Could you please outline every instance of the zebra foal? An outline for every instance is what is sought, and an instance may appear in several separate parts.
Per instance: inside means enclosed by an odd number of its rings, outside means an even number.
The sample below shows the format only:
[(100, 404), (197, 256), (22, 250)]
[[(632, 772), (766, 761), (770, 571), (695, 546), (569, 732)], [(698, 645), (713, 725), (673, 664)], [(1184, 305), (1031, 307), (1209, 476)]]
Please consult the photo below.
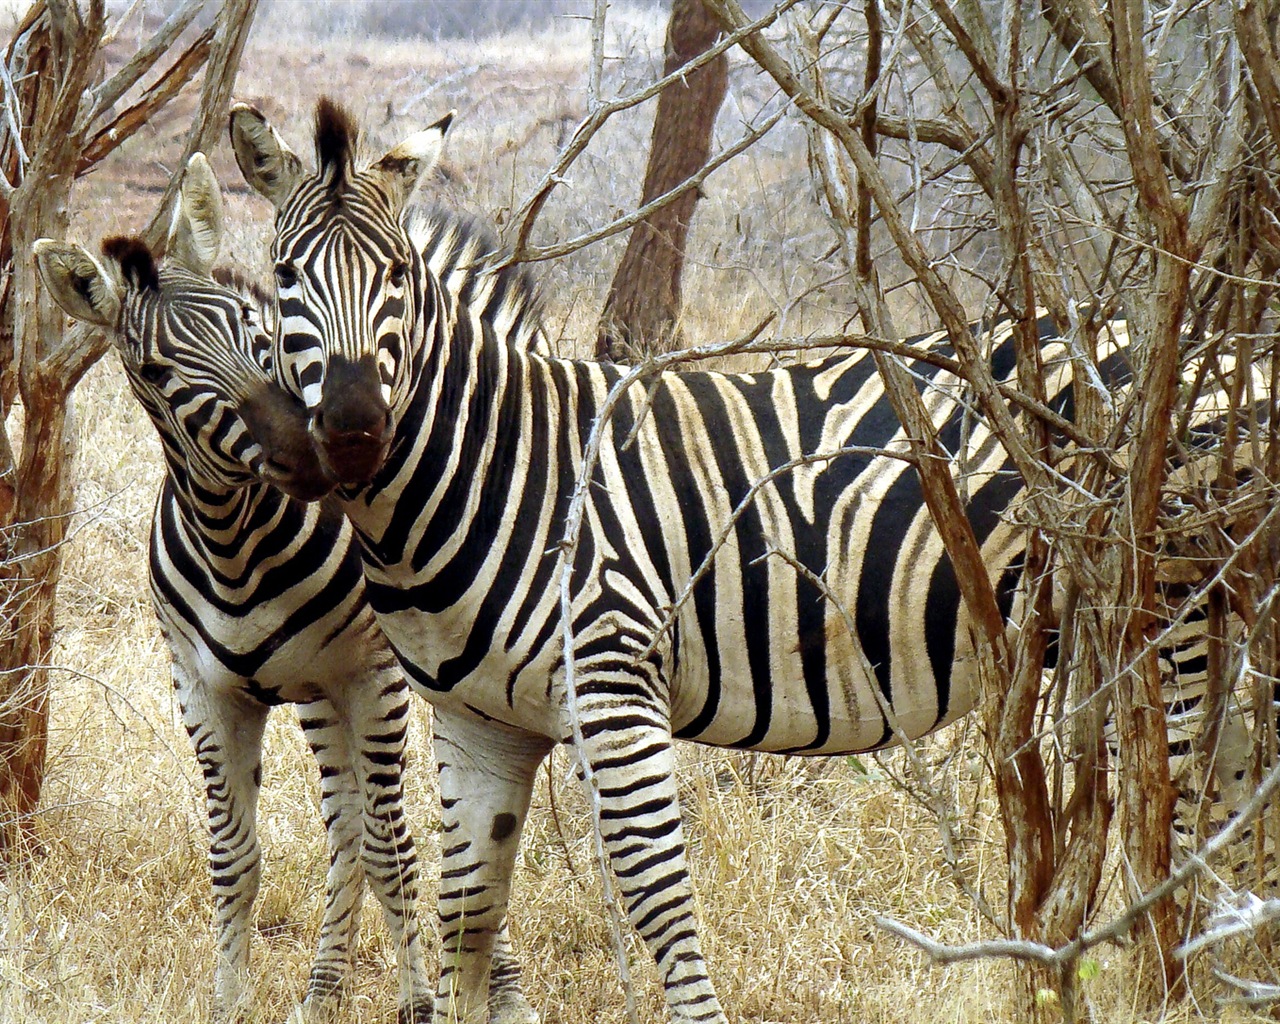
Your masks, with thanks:
[[(865, 352), (759, 374), (665, 373), (624, 395), (603, 431), (571, 577), (571, 632), (583, 748), (600, 787), (602, 837), (631, 919), (657, 963), (672, 1018), (680, 1024), (726, 1020), (702, 957), (693, 910), (673, 767), (672, 738), (743, 749), (806, 754), (860, 753), (938, 729), (973, 708), (978, 690), (973, 634), (952, 568), (908, 462), (873, 453), (906, 445), (871, 358)], [(486, 1021), (486, 983), (536, 768), (554, 744), (568, 742), (559, 541), (589, 436), (621, 369), (524, 352), (506, 340), (513, 329), (453, 302), (414, 244), (401, 218), (405, 202), (440, 151), (449, 119), (409, 138), (369, 166), (356, 165), (356, 127), (339, 107), (322, 100), (316, 122), (317, 171), (309, 172), (258, 112), (241, 104), (231, 112), (232, 141), (247, 181), (276, 206), (277, 379), (307, 406), (319, 459), (359, 540), (371, 603), (413, 686), (433, 703), (446, 834), (439, 911), (444, 959), (435, 1001), (439, 1023)], [(945, 448), (965, 454), (971, 518), (1004, 615), (1012, 615), (1025, 539), (1005, 514), (1022, 489), (996, 438), (979, 422), (966, 429), (955, 379), (935, 367), (917, 365)], [(1045, 342), (1055, 403), (1069, 395), (1070, 361), (1062, 345)], [(1013, 372), (1013, 343), (1006, 333), (992, 356), (999, 378)], [(842, 455), (805, 464), (818, 451)], [(1109, 354), (1123, 361), (1123, 336)]]
[[(408, 688), (364, 598), (363, 581), (349, 526), (336, 510), (289, 497), (263, 481), (288, 482), (312, 460), (298, 403), (273, 387), (260, 363), (268, 354), (263, 295), (238, 281), (238, 290), (216, 283), (210, 275), (222, 234), (221, 192), (204, 157), (195, 156), (186, 171), (165, 262), (159, 266), (137, 238), (108, 239), (101, 262), (78, 246), (41, 239), (34, 250), (40, 272), (53, 297), (70, 316), (106, 328), (134, 391), (160, 436), (166, 470), (152, 521), (149, 566), (154, 607), (172, 656), (174, 688), (206, 784), (217, 957), (214, 973), (214, 1016), (229, 1017), (245, 1007), (253, 903), (259, 887), (260, 855), (255, 823), (263, 730), (272, 706), (293, 703), (320, 770), (322, 807), (330, 856), (324, 914), (304, 1005), (307, 1020), (323, 1019), (336, 1003), (355, 950), (364, 875), (380, 902), (398, 952), (400, 1020), (425, 1021), (430, 1013), (430, 989), (416, 917), (417, 861), (413, 837), (403, 813), (402, 774), (408, 710)], [(294, 488), (300, 498), (316, 497), (315, 490)]]

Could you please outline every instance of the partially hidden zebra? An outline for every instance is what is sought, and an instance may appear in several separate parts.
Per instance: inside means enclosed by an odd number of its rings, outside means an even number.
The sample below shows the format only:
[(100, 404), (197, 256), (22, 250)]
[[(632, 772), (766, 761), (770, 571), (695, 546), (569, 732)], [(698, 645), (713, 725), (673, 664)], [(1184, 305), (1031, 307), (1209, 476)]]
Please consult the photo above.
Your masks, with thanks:
[[(673, 762), (673, 737), (726, 747), (797, 754), (859, 753), (933, 731), (972, 709), (976, 698), (974, 631), (910, 463), (884, 454), (904, 437), (867, 352), (757, 374), (663, 373), (625, 392), (601, 434), (569, 580), (569, 623), (561, 613), (561, 539), (593, 425), (622, 369), (520, 351), (474, 309), (458, 308), (433, 277), (401, 221), (404, 204), (441, 149), (449, 118), (411, 137), (368, 166), (356, 165), (357, 128), (341, 107), (322, 99), (316, 117), (317, 171), (308, 171), (258, 111), (242, 104), (232, 109), (231, 138), (245, 179), (276, 206), (277, 378), (308, 407), (321, 461), (359, 538), (371, 603), (413, 686), (434, 705), (446, 833), (439, 910), (444, 961), (436, 997), (438, 1021), (483, 1022), (492, 944), (506, 913), (513, 863), (536, 769), (554, 745), (571, 741), (564, 644), (571, 637), (579, 739), (598, 787), (601, 833), (631, 920), (656, 961), (674, 1021), (725, 1021), (704, 963), (693, 911)], [(1004, 614), (1012, 612), (1024, 539), (1005, 514), (1022, 489), (996, 440), (977, 419), (965, 430), (954, 377), (921, 363), (928, 405), (946, 447), (966, 457), (969, 513)], [(1051, 395), (1061, 399), (1070, 380), (1063, 345), (1046, 342)], [(1013, 370), (1011, 340), (992, 349), (999, 377)], [(1123, 324), (1109, 357), (1123, 359)]]
[[(150, 572), (155, 610), (172, 653), (174, 686), (206, 782), (217, 946), (214, 1016), (231, 1016), (246, 999), (252, 905), (259, 886), (260, 856), (255, 827), (262, 735), (270, 707), (293, 702), (320, 769), (322, 810), (330, 853), (325, 910), (304, 1006), (307, 1019), (325, 1019), (352, 964), (364, 876), (383, 908), (398, 953), (400, 1021), (429, 1021), (433, 1005), (415, 910), (418, 870), (414, 841), (402, 807), (402, 774), (409, 707), (403, 675), (369, 608), (350, 527), (339, 511), (326, 504), (307, 504), (268, 485), (316, 475), (305, 466), (313, 457), (300, 404), (269, 383), (269, 307), (264, 292), (237, 274), (211, 276), (223, 229), (220, 191), (206, 160), (197, 154), (185, 173), (166, 258), (159, 266), (143, 241), (126, 237), (107, 240), (101, 260), (75, 245), (42, 239), (34, 251), (43, 280), (67, 314), (106, 329), (134, 391), (161, 437), (166, 471), (151, 527)], [(494, 244), (460, 218), (437, 213), (420, 220), (433, 267), (463, 300), (498, 309), (501, 290), (476, 270)], [(533, 1019), (501, 935), (491, 996), (508, 1020)], [(546, 345), (536, 315), (529, 314), (524, 344)], [(305, 486), (291, 488), (299, 499), (317, 496)]]

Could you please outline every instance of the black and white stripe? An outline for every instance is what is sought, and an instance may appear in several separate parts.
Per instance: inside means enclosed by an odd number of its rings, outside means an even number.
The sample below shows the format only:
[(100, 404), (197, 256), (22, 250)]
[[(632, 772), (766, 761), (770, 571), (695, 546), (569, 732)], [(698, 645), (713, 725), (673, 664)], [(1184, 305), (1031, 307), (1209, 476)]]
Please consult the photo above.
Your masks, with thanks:
[[(866, 352), (760, 374), (662, 374), (628, 390), (604, 428), (571, 577), (573, 659), (585, 750), (600, 787), (602, 835), (632, 921), (657, 961), (674, 1021), (724, 1021), (703, 961), (693, 914), (672, 757), (672, 738), (746, 749), (808, 754), (863, 752), (935, 730), (972, 709), (977, 695), (975, 634), (913, 467), (899, 457), (908, 447), (870, 356)], [(309, 408), (320, 458), (360, 539), (371, 602), (414, 687), (435, 705), (447, 831), (440, 909), (445, 958), (436, 999), (439, 1020), (482, 1021), (492, 939), (505, 916), (512, 866), (535, 769), (552, 746), (567, 741), (559, 542), (589, 436), (621, 369), (521, 352), (477, 308), (459, 308), (415, 255), (397, 210), (439, 149), (448, 121), (410, 139), (364, 171), (354, 165), (354, 129), (341, 111), (322, 101), (316, 126), (320, 172), (311, 176), (253, 110), (233, 112), (232, 131), (245, 177), (278, 206), (275, 254), (279, 291), (278, 376)], [(942, 443), (963, 467), (969, 514), (1005, 615), (1014, 609), (1024, 538), (1007, 514), (1022, 489), (994, 435), (966, 410), (964, 384), (947, 371), (922, 363), (913, 366)], [(1043, 350), (1052, 402), (1069, 413), (1070, 354), (1046, 332)], [(989, 333), (992, 366), (1001, 380), (1013, 373), (1013, 345), (1006, 327)], [(1104, 375), (1123, 377), (1127, 337), (1118, 323), (1104, 353)], [(755, 484), (788, 463), (803, 463), (756, 489)]]

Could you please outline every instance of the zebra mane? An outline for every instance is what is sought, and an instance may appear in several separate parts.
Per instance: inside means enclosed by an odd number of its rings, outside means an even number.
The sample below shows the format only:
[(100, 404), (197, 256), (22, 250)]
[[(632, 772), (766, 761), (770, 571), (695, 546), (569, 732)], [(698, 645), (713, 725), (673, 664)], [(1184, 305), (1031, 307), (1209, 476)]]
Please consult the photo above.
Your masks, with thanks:
[(506, 330), (538, 337), (531, 344), (536, 350), (548, 351), (542, 333), (545, 312), (541, 284), (526, 264), (506, 264), (502, 258), (507, 254), (493, 228), (486, 222), (469, 214), (439, 205), (411, 206), (406, 219), (406, 227), (412, 242), (423, 255), (430, 271), (461, 305), (478, 308), (491, 322), (504, 324)]
[(149, 247), (141, 238), (134, 236), (114, 236), (103, 241), (102, 248), (104, 255), (118, 264), (126, 283), (143, 290), (158, 290), (160, 286), (159, 274), (155, 259)]
[(229, 290), (237, 293), (250, 301), (263, 311), (269, 311), (273, 305), (273, 298), (260, 283), (238, 267), (222, 265), (214, 268), (211, 272), (211, 276), (216, 283)]
[(358, 140), (358, 126), (349, 111), (325, 95), (317, 103), (315, 122), (315, 144), (319, 171), (322, 177), (327, 176), (330, 189), (336, 193), (341, 189), (354, 165), (355, 153)]

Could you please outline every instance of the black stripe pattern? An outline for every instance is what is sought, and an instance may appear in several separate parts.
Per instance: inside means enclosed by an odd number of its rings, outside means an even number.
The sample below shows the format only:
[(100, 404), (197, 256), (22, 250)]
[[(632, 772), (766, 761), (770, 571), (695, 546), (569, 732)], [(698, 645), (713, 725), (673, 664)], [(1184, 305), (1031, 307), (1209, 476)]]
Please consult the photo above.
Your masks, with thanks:
[(335, 1003), (355, 953), (363, 878), (371, 884), (398, 947), (402, 1010), (426, 1005), (429, 990), (416, 914), (417, 856), (401, 800), (408, 703), (403, 677), (368, 607), (350, 529), (336, 509), (291, 498), (262, 482), (265, 456), (246, 423), (246, 409), (265, 380), (267, 312), (255, 291), (236, 279), (229, 288), (172, 262), (161, 268), (153, 288), (126, 275), (114, 340), (133, 390), (160, 434), (167, 471), (153, 516), (149, 561), (154, 606), (172, 655), (174, 683), (186, 727), (206, 782), (217, 957), (213, 996), (217, 1012), (230, 1015), (246, 998), (253, 904), (259, 885), (261, 856), (254, 823), (261, 778), (261, 742), (269, 710), (282, 703), (293, 704), (320, 771), (321, 810), (330, 849), (325, 908), (304, 1007), (310, 1018)]

